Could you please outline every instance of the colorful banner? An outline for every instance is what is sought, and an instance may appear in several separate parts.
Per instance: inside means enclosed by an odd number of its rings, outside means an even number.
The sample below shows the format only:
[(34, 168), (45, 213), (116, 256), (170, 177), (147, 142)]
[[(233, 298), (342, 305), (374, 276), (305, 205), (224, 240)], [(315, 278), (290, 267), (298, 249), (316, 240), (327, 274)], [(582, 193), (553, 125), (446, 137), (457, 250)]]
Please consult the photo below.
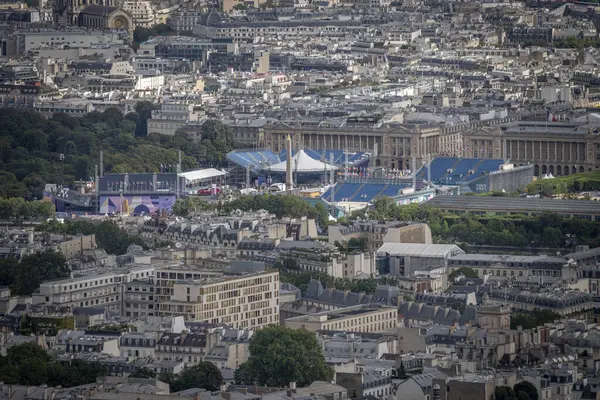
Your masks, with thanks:
[(154, 214), (163, 209), (170, 212), (175, 202), (176, 198), (175, 196), (163, 196), (155, 195), (151, 196), (148, 195), (144, 196), (100, 196), (100, 214), (107, 214), (125, 212), (135, 215), (146, 214)]

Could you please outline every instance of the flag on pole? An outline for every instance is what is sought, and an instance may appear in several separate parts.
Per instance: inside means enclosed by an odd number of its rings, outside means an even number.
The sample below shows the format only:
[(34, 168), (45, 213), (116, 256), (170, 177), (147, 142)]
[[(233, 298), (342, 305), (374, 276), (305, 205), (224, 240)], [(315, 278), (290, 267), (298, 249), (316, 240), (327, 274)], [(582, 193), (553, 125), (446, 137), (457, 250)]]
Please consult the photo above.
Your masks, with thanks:
[(547, 121), (550, 122), (555, 122), (557, 121), (557, 117), (549, 110), (547, 110)]

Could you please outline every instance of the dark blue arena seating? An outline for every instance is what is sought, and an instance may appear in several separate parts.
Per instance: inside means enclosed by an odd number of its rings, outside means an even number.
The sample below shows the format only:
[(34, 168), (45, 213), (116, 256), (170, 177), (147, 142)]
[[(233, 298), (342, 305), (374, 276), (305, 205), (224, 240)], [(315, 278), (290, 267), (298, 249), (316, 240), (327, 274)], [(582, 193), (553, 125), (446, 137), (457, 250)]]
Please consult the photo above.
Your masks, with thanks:
[[(284, 161), (287, 157), (285, 150), (277, 154), (269, 150), (257, 150), (255, 151), (233, 151), (227, 154), (227, 159), (245, 169), (250, 166), (251, 170), (255, 172), (261, 171), (264, 167)], [(343, 150), (320, 150), (320, 151), (305, 149), (304, 151), (311, 157), (318, 160), (323, 160), (327, 163), (329, 163), (331, 153), (333, 156), (333, 161), (334, 165), (341, 166), (345, 164), (346, 158)], [(364, 166), (368, 164), (369, 158), (368, 154), (361, 152), (356, 153), (349, 153), (348, 158), (349, 165), (354, 166)]]
[(345, 201), (360, 202), (370, 202), (377, 197), (388, 196), (395, 196), (399, 194), (400, 190), (410, 186), (409, 184), (385, 183), (337, 183), (335, 187), (331, 188), (322, 195), (321, 198), (327, 201), (331, 201), (331, 191), (334, 190), (334, 201), (337, 202)]
[(254, 171), (259, 171), (266, 165), (270, 165), (278, 163), (282, 161), (279, 156), (279, 155), (269, 150), (261, 150), (257, 151), (233, 151), (227, 154), (227, 159), (243, 168), (247, 168), (249, 166)]
[[(457, 185), (471, 182), (485, 174), (499, 170), (504, 161), (495, 159), (473, 159), (451, 158), (440, 158), (433, 159), (431, 166), (431, 179), (434, 184), (449, 185)], [(427, 169), (424, 165), (417, 173), (417, 179), (427, 179)]]

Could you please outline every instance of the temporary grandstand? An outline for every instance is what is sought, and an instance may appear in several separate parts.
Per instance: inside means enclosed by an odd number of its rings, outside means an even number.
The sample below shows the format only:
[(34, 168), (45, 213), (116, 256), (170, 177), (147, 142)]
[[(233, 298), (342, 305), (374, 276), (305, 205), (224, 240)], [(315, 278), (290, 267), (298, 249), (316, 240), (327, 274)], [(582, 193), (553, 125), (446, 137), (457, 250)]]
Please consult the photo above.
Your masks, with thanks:
[(464, 194), (470, 192), (513, 191), (523, 188), (533, 180), (533, 165), (517, 167), (502, 160), (485, 159), (437, 158), (428, 165), (424, 166), (414, 174), (407, 171), (386, 170), (376, 168), (348, 169), (340, 173), (341, 177), (335, 185), (331, 187), (321, 196), (322, 200), (333, 206), (348, 210), (369, 206), (376, 198), (385, 196), (393, 198), (397, 204), (421, 203), (434, 197), (438, 193), (445, 193)]
[(411, 183), (395, 183), (391, 182), (371, 183), (365, 182), (359, 183), (339, 182), (333, 187), (326, 191), (322, 196), (323, 199), (330, 202), (353, 202), (368, 203), (372, 202), (375, 198), (384, 196), (393, 197), (403, 194), (403, 191), (411, 187)]
[[(286, 152), (275, 153), (270, 150), (236, 150), (227, 154), (229, 175), (228, 182), (240, 184), (245, 183), (248, 177), (253, 184), (258, 180), (258, 184), (279, 182), (284, 180), (282, 174), (285, 170)], [(342, 166), (362, 167), (367, 165), (370, 157), (369, 153), (357, 152), (350, 152), (342, 150), (327, 150), (317, 151), (309, 149), (302, 149), (293, 153), (293, 158), (297, 158), (300, 151), (304, 164), (309, 170), (302, 171), (301, 164), (292, 163), (292, 167), (300, 182), (305, 178), (314, 178), (314, 172), (322, 173), (336, 169)], [(319, 167), (308, 159), (320, 162)], [(324, 165), (330, 165), (329, 169)]]
[(429, 165), (422, 168), (416, 173), (416, 179), (423, 181), (431, 180), (430, 184), (442, 191), (455, 191), (459, 193), (474, 192), (505, 191), (514, 191), (523, 188), (533, 180), (533, 165), (517, 166), (498, 159), (483, 159), (443, 158), (435, 158)]

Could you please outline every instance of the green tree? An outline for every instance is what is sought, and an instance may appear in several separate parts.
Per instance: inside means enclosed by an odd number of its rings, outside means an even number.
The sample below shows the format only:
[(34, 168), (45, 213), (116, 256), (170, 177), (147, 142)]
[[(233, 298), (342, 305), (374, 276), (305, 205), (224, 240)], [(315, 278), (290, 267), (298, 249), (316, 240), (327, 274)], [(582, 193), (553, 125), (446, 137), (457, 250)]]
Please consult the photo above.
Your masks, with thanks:
[(201, 212), (214, 210), (215, 206), (211, 203), (196, 197), (189, 196), (177, 199), (172, 209), (172, 214), (183, 217), (189, 217)]
[(14, 385), (19, 383), (19, 371), (17, 367), (13, 365), (2, 365), (0, 368), (0, 380), (6, 384), (10, 384)]
[(236, 385), (253, 385), (256, 383), (255, 381), (253, 372), (251, 370), (251, 366), (248, 362), (244, 362), (234, 371), (234, 380)]
[(19, 365), (23, 363), (27, 360), (32, 359), (39, 360), (43, 362), (47, 362), (50, 361), (50, 357), (46, 351), (36, 344), (32, 343), (26, 343), (10, 347), (7, 351), (7, 360), (9, 364), (14, 365)]
[(0, 259), (0, 286), (7, 287), (14, 285), (19, 267), (19, 263), (17, 259), (13, 258), (8, 258), (6, 259)]
[(528, 393), (524, 391), (517, 391), (516, 394), (517, 400), (530, 400), (530, 397)]
[(497, 386), (494, 391), (494, 399), (497, 400), (517, 400), (516, 394), (515, 393), (513, 389), (509, 386)]
[(562, 232), (559, 228), (549, 227), (544, 227), (542, 235), (542, 243), (546, 246), (552, 248), (558, 248), (563, 246), (564, 240), (564, 236)]
[(133, 41), (139, 44), (142, 43), (146, 41), (150, 38), (150, 33), (148, 29), (141, 26), (136, 26), (136, 27), (133, 33)]
[(162, 373), (158, 375), (158, 379), (162, 382), (163, 382), (169, 385), (170, 387), (177, 379), (177, 375), (173, 373)]
[(138, 116), (136, 123), (135, 134), (137, 136), (145, 136), (148, 134), (147, 127), (147, 121), (151, 116), (151, 112), (157, 108), (156, 104), (144, 100), (136, 103), (135, 107), (135, 111)]
[(47, 364), (43, 360), (30, 358), (22, 361), (18, 367), (19, 383), (23, 385), (29, 385), (36, 386), (41, 385), (47, 382)]
[(543, 310), (537, 311), (530, 313), (513, 313), (511, 316), (511, 329), (516, 329), (519, 325), (524, 329), (531, 329), (545, 324), (551, 322), (558, 320), (561, 318), (560, 314), (550, 310), (545, 309)]
[(461, 267), (451, 272), (449, 276), (450, 279), (453, 279), (457, 277), (462, 275), (466, 277), (467, 278), (476, 278), (478, 277), (478, 273), (473, 269), (468, 267)]
[(24, 296), (29, 296), (45, 281), (68, 277), (70, 273), (70, 270), (63, 254), (50, 249), (45, 251), (26, 256), (22, 259), (15, 278), (15, 282), (11, 289), (14, 294)]
[(171, 384), (171, 390), (175, 392), (192, 388), (202, 388), (211, 391), (218, 391), (223, 380), (221, 372), (212, 362), (200, 362), (198, 365), (184, 369), (179, 375)]
[(250, 352), (248, 371), (252, 374), (252, 378), (260, 385), (283, 387), (291, 382), (296, 382), (300, 386), (306, 386), (317, 380), (331, 380), (333, 376), (333, 371), (326, 363), (320, 346), (314, 334), (305, 330), (295, 330), (279, 326), (270, 326), (256, 332), (251, 341), (249, 348)]
[(366, 237), (361, 237), (359, 238), (352, 238), (348, 241), (347, 246), (347, 250), (350, 251), (357, 251), (364, 252), (368, 250), (368, 241)]
[(135, 378), (142, 378), (146, 379), (150, 378), (154, 378), (156, 377), (156, 373), (152, 370), (148, 368), (143, 367), (136, 369), (131, 375), (130, 373), (130, 377)]
[(66, 221), (62, 224), (52, 220), (38, 226), (38, 230), (46, 232), (59, 234), (86, 235), (95, 234), (98, 246), (111, 254), (124, 254), (129, 246), (133, 244), (142, 245), (141, 239), (131, 236), (112, 221), (104, 221), (98, 224), (86, 221)]
[(527, 381), (523, 381), (514, 385), (514, 390), (519, 398), (519, 400), (528, 400), (519, 393), (525, 392), (528, 396), (529, 400), (539, 400), (539, 394), (536, 387), (531, 383)]
[(407, 373), (406, 369), (402, 360), (401, 359), (400, 366), (397, 368), (396, 373), (397, 378), (402, 379), (406, 379), (410, 376)]
[(310, 218), (317, 218), (319, 211), (301, 198), (291, 195), (272, 195), (268, 194), (257, 196), (241, 196), (233, 201), (223, 204), (223, 212), (230, 213), (238, 209), (245, 211), (264, 209), (274, 214), (278, 217), (286, 217), (299, 218), (304, 216)]

